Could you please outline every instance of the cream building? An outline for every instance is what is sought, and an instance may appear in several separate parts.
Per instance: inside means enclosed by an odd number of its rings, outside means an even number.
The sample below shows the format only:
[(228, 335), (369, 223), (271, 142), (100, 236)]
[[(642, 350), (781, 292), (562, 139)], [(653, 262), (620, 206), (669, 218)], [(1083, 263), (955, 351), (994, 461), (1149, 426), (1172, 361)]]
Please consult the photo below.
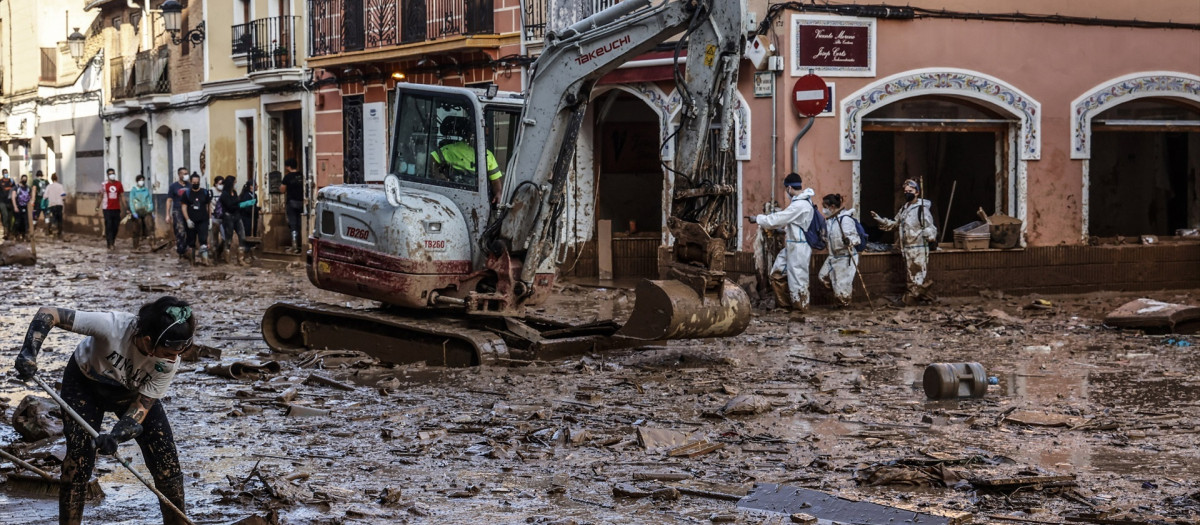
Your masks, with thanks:
[[(98, 190), (101, 181), (90, 174), (101, 174), (103, 170), (103, 130), (99, 119), (102, 81), (100, 64), (103, 56), (94, 15), (85, 12), (80, 0), (41, 0), (0, 3), (0, 168), (8, 169), (15, 178), (41, 170), (47, 174), (57, 173), (69, 192)], [(84, 56), (77, 63), (70, 54), (67, 45), (68, 27), (78, 27), (87, 37)]]

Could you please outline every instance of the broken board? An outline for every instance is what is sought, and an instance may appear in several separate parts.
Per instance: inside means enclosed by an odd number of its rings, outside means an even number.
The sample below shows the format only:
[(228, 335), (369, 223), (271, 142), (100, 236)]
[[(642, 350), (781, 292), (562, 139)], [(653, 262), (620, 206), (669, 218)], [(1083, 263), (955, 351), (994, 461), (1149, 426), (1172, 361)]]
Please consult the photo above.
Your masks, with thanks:
[(815, 490), (767, 483), (755, 484), (754, 489), (737, 503), (738, 508), (788, 515), (803, 513), (825, 520), (858, 525), (894, 525), (898, 524), (941, 525), (958, 525), (966, 522), (971, 514), (957, 513), (952, 516), (941, 516), (867, 502), (853, 501)]
[(1142, 329), (1148, 332), (1169, 333), (1195, 333), (1200, 330), (1200, 307), (1187, 305), (1167, 303), (1145, 298), (1141, 298), (1127, 303), (1107, 314), (1104, 321), (1107, 325), (1124, 328), (1135, 328)]

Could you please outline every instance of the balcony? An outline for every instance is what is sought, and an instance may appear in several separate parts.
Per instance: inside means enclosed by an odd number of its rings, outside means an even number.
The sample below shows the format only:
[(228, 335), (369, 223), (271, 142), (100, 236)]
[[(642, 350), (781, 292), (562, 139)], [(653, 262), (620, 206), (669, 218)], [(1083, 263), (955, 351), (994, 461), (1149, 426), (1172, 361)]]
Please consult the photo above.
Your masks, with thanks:
[(441, 41), (457, 37), (469, 37), (479, 35), (494, 35), (494, 0), (310, 0), (310, 14), (311, 56), (318, 57), (397, 46)]
[[(524, 25), (523, 31), (525, 43), (539, 43), (544, 40), (547, 29), (549, 7), (557, 0), (522, 0), (523, 19)], [(567, 21), (560, 21), (560, 28), (587, 17), (617, 4), (621, 0), (583, 0), (574, 7), (578, 11), (574, 13), (573, 20)]]
[(127, 99), (135, 97), (134, 86), (135, 84), (130, 76), (133, 69), (126, 69), (124, 57), (111, 58), (109, 67), (110, 75), (110, 92), (113, 103), (123, 99)]
[(235, 56), (242, 56), (246, 58), (247, 74), (257, 83), (265, 85), (274, 85), (295, 82), (302, 80), (297, 55), (297, 27), (301, 18), (297, 16), (280, 16), (255, 20), (249, 23), (232, 26), (232, 51)]
[(144, 106), (161, 106), (169, 103), (171, 88), (169, 68), (170, 49), (164, 46), (154, 50), (138, 52), (135, 58), (133, 74), (134, 81), (133, 92), (138, 98), (138, 103)]

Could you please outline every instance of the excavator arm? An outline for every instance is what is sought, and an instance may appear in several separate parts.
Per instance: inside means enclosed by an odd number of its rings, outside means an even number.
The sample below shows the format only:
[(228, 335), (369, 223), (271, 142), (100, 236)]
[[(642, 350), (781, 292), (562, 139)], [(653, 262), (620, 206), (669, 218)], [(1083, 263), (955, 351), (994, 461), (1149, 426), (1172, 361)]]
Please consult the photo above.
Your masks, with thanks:
[[(687, 47), (686, 71), (677, 59), (676, 82), (682, 104), (672, 171), (682, 186), (691, 189), (703, 186), (699, 166), (714, 122), (720, 122), (720, 148), (728, 151), (732, 127), (731, 102), (744, 40), (741, 32), (745, 9), (741, 0), (669, 0), (653, 6), (649, 0), (625, 0), (556, 34), (547, 35), (547, 47), (531, 68), (531, 79), (513, 156), (505, 179), (504, 204), (483, 242), (492, 259), (488, 266), (501, 276), (495, 299), (502, 305), (492, 311), (521, 307), (523, 297), (539, 296), (552, 283), (562, 245), (562, 214), (566, 206), (567, 181), (580, 129), (593, 86), (607, 73), (678, 35), (675, 58)], [(731, 309), (741, 318), (748, 318), (748, 300), (739, 301), (726, 282), (723, 271), (723, 240), (709, 238), (707, 226), (672, 217), (668, 225), (681, 244), (670, 266), (671, 277), (697, 293), (689, 312), (713, 310), (723, 320)], [(654, 285), (650, 293), (677, 304), (677, 286)], [(690, 193), (693, 198), (733, 193), (733, 188), (710, 186)]]

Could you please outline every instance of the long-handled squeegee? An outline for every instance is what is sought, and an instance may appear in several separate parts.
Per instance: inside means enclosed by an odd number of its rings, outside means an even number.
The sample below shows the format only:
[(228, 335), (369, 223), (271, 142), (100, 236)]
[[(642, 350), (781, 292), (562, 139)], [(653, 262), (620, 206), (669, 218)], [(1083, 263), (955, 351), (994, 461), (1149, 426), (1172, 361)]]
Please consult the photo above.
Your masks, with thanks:
[[(130, 472), (149, 489), (166, 505), (181, 517), (188, 525), (196, 525), (193, 521), (188, 518), (184, 512), (180, 509), (130, 465), (129, 460), (114, 453), (113, 456)], [(40, 377), (34, 376), (33, 379), (47, 394), (51, 396), (68, 415), (94, 438), (98, 437), (98, 433), (76, 412), (48, 385)]]

